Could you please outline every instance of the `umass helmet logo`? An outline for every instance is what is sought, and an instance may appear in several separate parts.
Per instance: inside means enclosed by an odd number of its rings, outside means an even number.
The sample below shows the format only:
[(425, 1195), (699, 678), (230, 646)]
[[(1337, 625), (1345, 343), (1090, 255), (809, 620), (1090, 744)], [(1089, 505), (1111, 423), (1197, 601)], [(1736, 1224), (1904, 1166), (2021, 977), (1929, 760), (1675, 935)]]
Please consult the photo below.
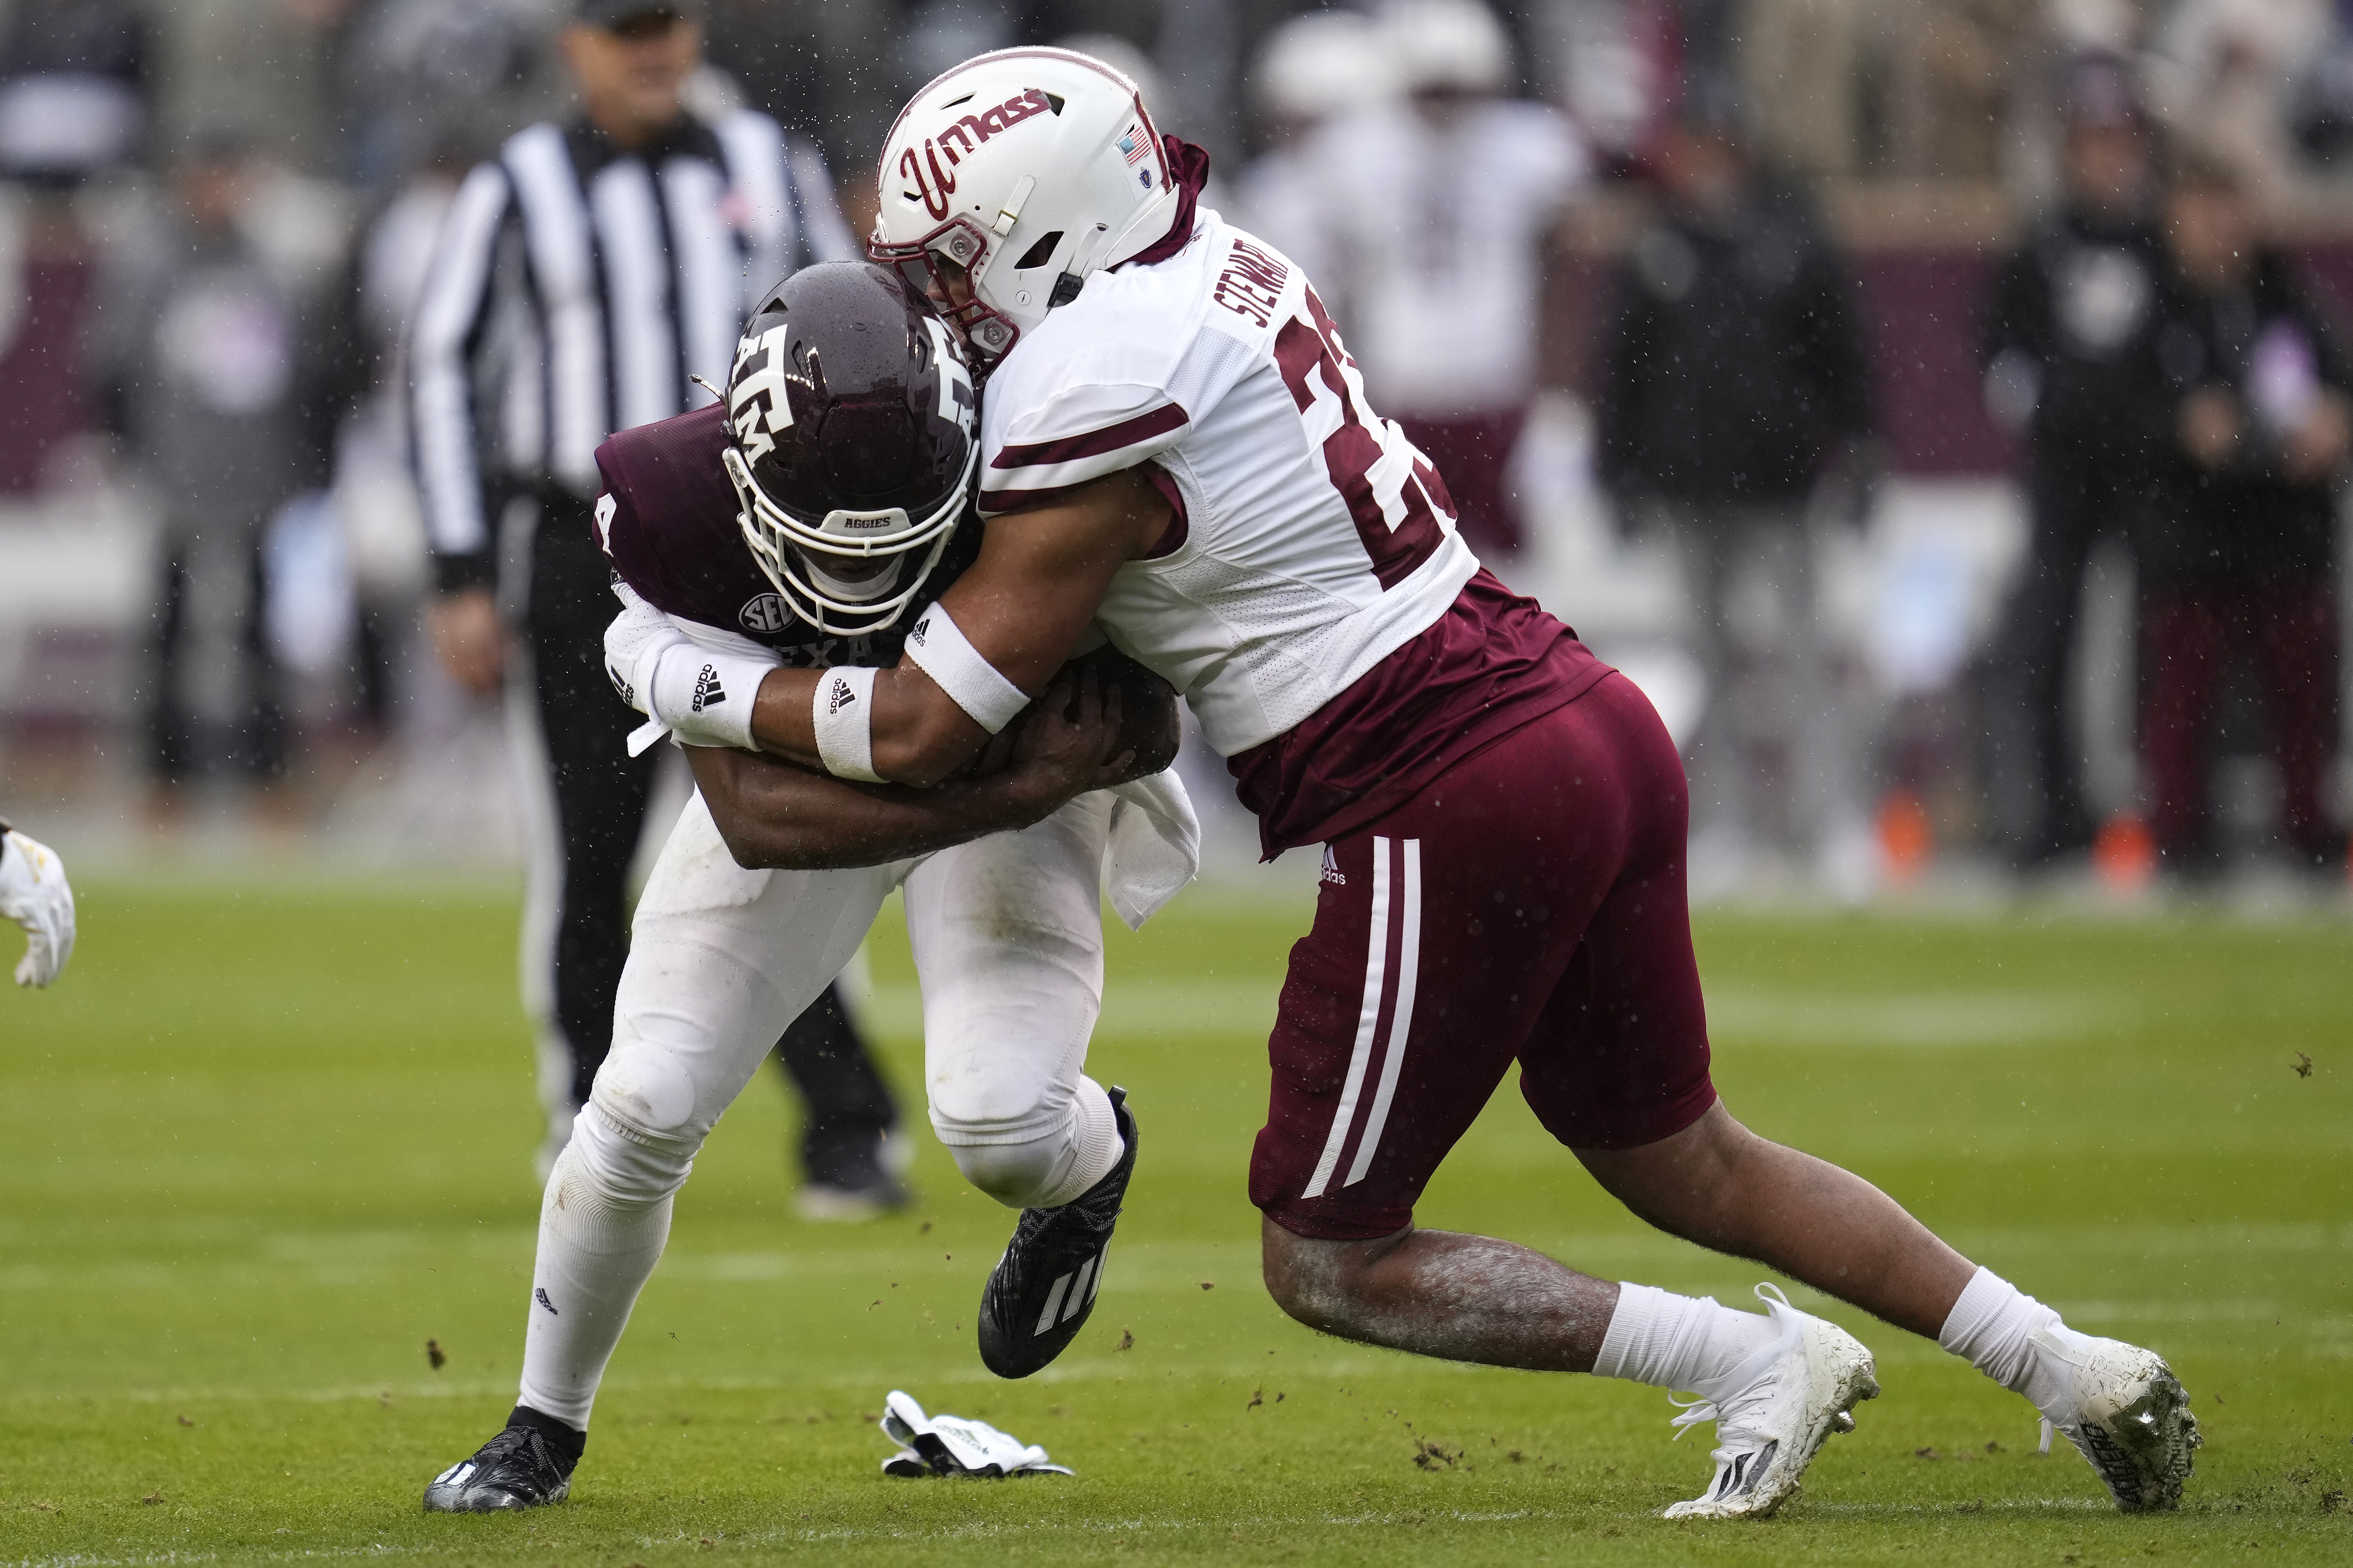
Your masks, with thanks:
[[(902, 193), (911, 199), (920, 197), (931, 217), (944, 220), (951, 210), (949, 198), (958, 186), (955, 172), (962, 159), (997, 134), (1039, 112), (1060, 115), (1064, 100), (1031, 87), (997, 105), (963, 115), (923, 142), (922, 161), (912, 145), (902, 153), (897, 172), (915, 184), (916, 190)], [(940, 161), (944, 153), (947, 163), (944, 169)]]
[(760, 595), (746, 602), (739, 612), (739, 621), (748, 631), (773, 634), (783, 630), (792, 618), (780, 595), (772, 592)]

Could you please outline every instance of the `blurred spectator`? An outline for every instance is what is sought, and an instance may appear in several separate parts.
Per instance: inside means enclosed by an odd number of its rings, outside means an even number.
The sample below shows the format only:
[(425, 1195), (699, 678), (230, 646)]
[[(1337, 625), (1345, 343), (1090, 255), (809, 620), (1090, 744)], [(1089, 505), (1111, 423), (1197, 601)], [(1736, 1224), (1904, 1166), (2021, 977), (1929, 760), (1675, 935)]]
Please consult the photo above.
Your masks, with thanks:
[(1313, 279), (1327, 272), (1314, 220), (1321, 199), (1323, 168), (1310, 150), (1316, 131), (1333, 118), (1390, 100), (1396, 92), (1394, 63), (1380, 32), (1361, 12), (1334, 11), (1309, 12), (1271, 31), (1252, 68), (1250, 89), (1255, 142), (1262, 152), (1235, 183), (1242, 223), (1299, 262)]
[(2016, 79), (2023, 63), (2036, 57), (2038, 0), (1915, 0), (1885, 9), (1881, 18), (1887, 173), (1910, 178), (1990, 182), (2002, 174), (2016, 96)]
[(1755, 106), (1758, 148), (1790, 168), (1819, 177), (1848, 176), (1861, 172), (1863, 96), (1875, 15), (1895, 8), (1874, 6), (1870, 0), (1746, 0), (1737, 10), (1739, 68), (1748, 100)]
[(2330, 35), (2318, 56), (2308, 62), (2297, 84), (2295, 100), (2289, 111), (2293, 132), (2305, 154), (2332, 172), (2341, 172), (2341, 163), (2353, 150), (2353, 2), (2336, 0)]
[(18, 5), (0, 41), (0, 176), (64, 186), (135, 159), (147, 119), (148, 53), (146, 24), (138, 11), (121, 0), (51, 0)]
[(1522, 544), (1522, 525), (1507, 496), (1506, 469), (1540, 380), (1567, 382), (1572, 368), (1565, 353), (1540, 342), (1540, 300), (1554, 229), (1586, 172), (1582, 148), (1566, 118), (1549, 107), (1503, 96), (1514, 77), (1509, 41), (1493, 12), (1477, 0), (1395, 0), (1377, 19), (1406, 100), (1369, 104), (1329, 121), (1299, 154), (1319, 177), (1299, 183), (1295, 221), (1272, 223), (1268, 237), (1295, 256), (1342, 326), (1376, 404), (1398, 422), (1440, 472), (1457, 506), (1463, 535), (1487, 563), (1507, 573)]
[(161, 569), (153, 649), (148, 747), (161, 816), (176, 816), (185, 784), (223, 765), (259, 785), (282, 781), (287, 752), (280, 673), (265, 634), (264, 526), (281, 503), (320, 481), (324, 455), (316, 402), (301, 381), (303, 344), (310, 331), (302, 298), (247, 231), (256, 176), (248, 142), (233, 132), (201, 133), (173, 168), (171, 212), (117, 256), (100, 313), (101, 388), (114, 427), (162, 500)]
[[(611, 1043), (613, 1004), (629, 945), (628, 871), (647, 822), (659, 752), (632, 757), (626, 742), (638, 716), (615, 698), (603, 666), (602, 632), (617, 610), (591, 515), (600, 483), (595, 450), (611, 432), (674, 416), (712, 397), (690, 377), (723, 385), (744, 321), (766, 290), (801, 265), (857, 257), (818, 151), (759, 112), (739, 110), (708, 122), (687, 109), (684, 94), (702, 60), (696, 0), (577, 0), (560, 45), (582, 101), (577, 120), (528, 127), (469, 175), (448, 205), (409, 340), (410, 417), (438, 590), (429, 622), (440, 659), (458, 682), (485, 698), (504, 691), (528, 828), (522, 993), (537, 1037), (547, 1132), (538, 1154), (543, 1177), (565, 1145)], [(867, 1214), (907, 1201), (882, 1158), (897, 1110), (831, 990), (786, 1031), (778, 1054), (809, 1100), (803, 1212), (818, 1218)]]
[(2037, 44), (2045, 0), (1913, 0), (1876, 5), (1870, 0), (1745, 0), (1734, 11), (1737, 72), (1757, 113), (1758, 149), (1786, 167), (1817, 177), (1849, 178), (1873, 173), (1916, 178), (1989, 181), (2000, 172), (2010, 120), (2015, 73)]
[(176, 143), (194, 134), (233, 125), (274, 165), (322, 176), (339, 171), (343, 103), (335, 68), (336, 57), (353, 9), (353, 0), (174, 0), (153, 7), (161, 62), (159, 117), (166, 142)]
[(2251, 652), (2266, 703), (2279, 773), (2281, 836), (2303, 860), (2342, 876), (2348, 846), (2326, 799), (2336, 751), (2338, 689), (2336, 480), (2353, 438), (2353, 367), (2331, 322), (2278, 252), (2260, 238), (2239, 170), (2215, 159), (2184, 159), (2171, 184), (2166, 231), (2181, 285), (2161, 351), (2180, 395), (2166, 496), (2137, 537), (2145, 672), (2141, 727), (2158, 847), (2168, 866), (2194, 874), (2214, 866), (2209, 807), (2210, 741), (2222, 678), (2234, 651)]
[(139, 155), (147, 117), (148, 48), (143, 17), (121, 0), (53, 0), (17, 5), (0, 29), (0, 496), (31, 496), (61, 482), (62, 461), (94, 423), (87, 390), (87, 337), (99, 269), (97, 249), (74, 192), (88, 180), (128, 165)]
[[(1861, 742), (1839, 696), (1837, 659), (1818, 589), (1822, 534), (1835, 514), (1850, 515), (1870, 464), (1873, 430), (1867, 359), (1852, 281), (1805, 194), (1770, 177), (1752, 161), (1736, 98), (1705, 83), (1687, 95), (1656, 145), (1656, 174), (1666, 208), (1637, 240), (1621, 268), (1597, 385), (1597, 471), (1625, 525), (1664, 539), (1680, 557), (1695, 626), (1695, 653), (1709, 683), (1705, 710), (1691, 744), (1694, 868), (1736, 876), (1757, 837), (1769, 831), (1759, 785), (1778, 773), (1791, 788), (1777, 837), (1810, 854), (1827, 886), (1859, 897), (1871, 877)], [(1849, 501), (1820, 492), (1833, 475)]]
[(340, 294), (331, 391), (340, 420), (332, 489), (357, 609), (353, 656), (360, 717), (379, 736), (388, 728), (395, 701), (394, 670), (415, 627), (430, 570), (422, 512), (409, 461), (406, 342), (445, 216), (466, 169), (465, 139), (453, 135), (397, 187), (364, 227)]
[(347, 140), (339, 165), (364, 192), (382, 193), (402, 181), (441, 149), (455, 145), (488, 150), (522, 125), (558, 106), (564, 88), (554, 60), (553, 34), (562, 16), (561, 0), (361, 0), (343, 34), (338, 71)]
[(2324, 52), (2335, 29), (2331, 0), (2178, 0), (2152, 38), (2147, 74), (2154, 108), (2177, 139), (2230, 165), (2255, 194), (2277, 197), (2300, 178), (2299, 160), (2289, 116), (2300, 83)]
[(1998, 422), (2026, 434), (2031, 534), (2026, 561), (1996, 644), (1989, 691), (1997, 819), (2021, 865), (2034, 866), (2089, 846), (2093, 832), (2070, 732), (2067, 698), (2079, 600), (2092, 549), (2102, 535), (2121, 536), (2147, 504), (2173, 416), (2157, 356), (2158, 302), (2166, 268), (2152, 211), (2156, 195), (2150, 138), (2126, 62), (2114, 56), (2084, 56), (2067, 66), (2063, 85), (2064, 203), (1998, 271), (1985, 313), (1983, 346), (1988, 401)]
[(1682, 55), (1681, 19), (1672, 0), (1553, 0), (1529, 8), (1539, 79), (1546, 94), (1565, 108), (1607, 172), (1613, 176), (1631, 172), (1665, 102)]

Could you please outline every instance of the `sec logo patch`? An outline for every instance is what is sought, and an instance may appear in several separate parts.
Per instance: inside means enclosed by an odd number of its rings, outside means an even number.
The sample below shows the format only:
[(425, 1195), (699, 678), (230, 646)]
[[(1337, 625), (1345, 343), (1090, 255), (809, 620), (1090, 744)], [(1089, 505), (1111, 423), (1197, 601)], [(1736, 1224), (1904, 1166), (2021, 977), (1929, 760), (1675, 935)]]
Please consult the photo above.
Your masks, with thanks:
[(774, 592), (759, 595), (747, 602), (739, 612), (739, 620), (745, 628), (754, 632), (772, 634), (782, 630), (788, 624), (789, 614), (780, 595)]

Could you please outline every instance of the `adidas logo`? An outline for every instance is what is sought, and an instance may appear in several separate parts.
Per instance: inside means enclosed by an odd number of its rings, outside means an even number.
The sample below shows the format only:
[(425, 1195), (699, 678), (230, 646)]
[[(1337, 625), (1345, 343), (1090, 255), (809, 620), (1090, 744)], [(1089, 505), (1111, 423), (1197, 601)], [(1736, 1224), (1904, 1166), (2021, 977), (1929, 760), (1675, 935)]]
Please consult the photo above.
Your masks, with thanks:
[(635, 707), (634, 691), (633, 686), (622, 679), (620, 675), (608, 665), (607, 668), (608, 679), (623, 702), (631, 707)]
[(706, 663), (698, 677), (691, 700), (691, 710), (700, 713), (707, 707), (725, 702), (727, 699), (714, 666)]
[(1065, 1321), (1077, 1315), (1100, 1286), (1106, 1248), (1089, 1258), (1074, 1273), (1064, 1273), (1055, 1280), (1032, 1337), (1045, 1335), (1060, 1321)]
[(908, 642), (919, 647), (923, 646), (927, 636), (930, 618), (928, 613), (915, 623), (908, 637)]
[(832, 689), (828, 699), (828, 714), (839, 713), (842, 709), (854, 703), (857, 700), (853, 689), (846, 679), (837, 678), (832, 684)]
[(1715, 1495), (1718, 1500), (1740, 1495), (1760, 1486), (1778, 1450), (1778, 1439), (1773, 1439), (1753, 1453), (1738, 1455), (1720, 1480)]
[(534, 1289), (533, 1299), (536, 1304), (547, 1310), (552, 1315), (560, 1315), (543, 1287)]
[(1337, 867), (1335, 855), (1331, 846), (1325, 845), (1319, 881), (1345, 887), (1346, 880), (1345, 875)]

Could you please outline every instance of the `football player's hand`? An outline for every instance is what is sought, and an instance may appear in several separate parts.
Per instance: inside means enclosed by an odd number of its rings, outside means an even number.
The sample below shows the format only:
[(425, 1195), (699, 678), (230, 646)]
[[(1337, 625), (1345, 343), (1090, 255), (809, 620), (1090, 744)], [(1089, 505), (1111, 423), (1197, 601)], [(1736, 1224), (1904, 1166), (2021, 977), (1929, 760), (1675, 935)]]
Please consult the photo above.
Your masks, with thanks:
[(1134, 749), (1124, 744), (1124, 700), (1117, 685), (1107, 685), (1096, 665), (1080, 664), (1059, 673), (1016, 725), (1009, 765), (1015, 784), (1057, 805), (1076, 795), (1122, 782), (1134, 760)]
[(438, 597), (428, 612), (428, 628), (435, 649), (447, 672), (463, 688), (480, 696), (493, 696), (498, 692), (505, 668), (506, 639), (491, 594), (486, 589), (471, 589)]
[(1119, 697), (1124, 719), (1119, 746), (1133, 753), (1124, 775), (1113, 783), (1124, 783), (1162, 772), (1174, 763), (1181, 745), (1182, 729), (1177, 696), (1172, 685), (1153, 671), (1114, 649), (1104, 649), (1087, 658), (1103, 668), (1107, 691)]
[(2209, 386), (2190, 395), (2182, 402), (2178, 421), (2179, 440), (2195, 463), (2210, 470), (2220, 468), (2231, 456), (2242, 435), (2243, 426), (2237, 400), (2227, 389)]
[(2311, 484), (2324, 479), (2344, 462), (2353, 444), (2353, 405), (2341, 392), (2325, 388), (2309, 415), (2284, 441), (2283, 458), (2289, 478), (2299, 483)]
[(26, 932), (28, 948), (14, 972), (19, 986), (46, 987), (56, 980), (70, 957), (76, 936), (74, 900), (58, 857), (47, 847), (18, 832), (0, 833), (0, 914), (19, 923)]
[(638, 712), (652, 717), (652, 691), (657, 667), (662, 652), (691, 642), (664, 614), (623, 584), (616, 584), (613, 590), (624, 607), (607, 628), (603, 637), (606, 672), (621, 700)]

